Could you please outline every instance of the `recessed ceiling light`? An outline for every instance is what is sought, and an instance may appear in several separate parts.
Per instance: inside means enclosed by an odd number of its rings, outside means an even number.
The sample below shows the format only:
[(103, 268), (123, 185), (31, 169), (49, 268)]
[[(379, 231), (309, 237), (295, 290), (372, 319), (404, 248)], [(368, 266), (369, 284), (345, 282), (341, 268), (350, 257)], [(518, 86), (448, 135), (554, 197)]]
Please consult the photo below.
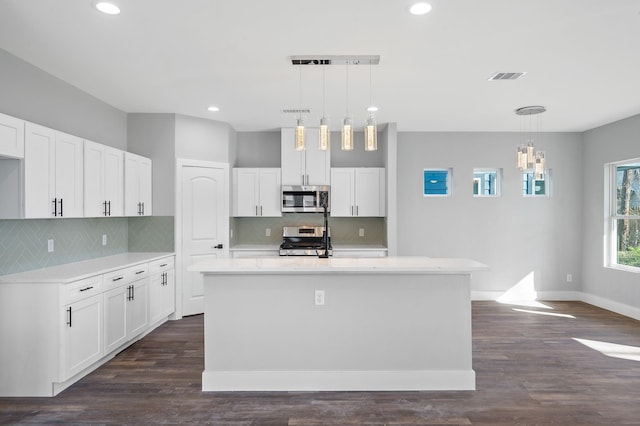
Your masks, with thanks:
[(220, 111), (219, 107), (215, 106), (210, 106), (209, 108), (208, 106), (208, 111), (215, 112), (216, 112)]
[(371, 105), (373, 106), (369, 106), (367, 109), (368, 112), (374, 112), (378, 111), (378, 107)]
[(112, 15), (116, 15), (120, 13), (120, 11), (119, 7), (112, 3), (106, 2), (100, 2), (95, 5), (95, 6), (98, 10), (106, 14)]
[(416, 3), (411, 6), (409, 10), (411, 14), (416, 15), (424, 15), (428, 13), (432, 10), (432, 6), (428, 3), (420, 2), (421, 3)]

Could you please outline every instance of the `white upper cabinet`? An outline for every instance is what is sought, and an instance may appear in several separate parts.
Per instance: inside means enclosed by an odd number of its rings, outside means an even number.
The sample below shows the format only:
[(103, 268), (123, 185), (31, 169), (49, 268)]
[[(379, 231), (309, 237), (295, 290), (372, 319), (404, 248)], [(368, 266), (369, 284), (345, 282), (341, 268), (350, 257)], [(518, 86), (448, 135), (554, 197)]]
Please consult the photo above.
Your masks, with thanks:
[(331, 216), (336, 217), (381, 217), (385, 216), (385, 201), (386, 197), (385, 174), (384, 168), (331, 168)]
[(240, 217), (270, 216), (273, 217), (282, 216), (281, 209), (281, 168), (233, 168), (233, 216)]
[(24, 158), (24, 139), (25, 123), (24, 121), (4, 114), (0, 114), (0, 157), (19, 158)]
[(124, 152), (115, 148), (85, 140), (84, 145), (84, 217), (101, 217), (122, 216), (124, 212)]
[(307, 128), (306, 133), (305, 150), (301, 151), (296, 151), (294, 145), (295, 137), (293, 128), (283, 128), (281, 131), (281, 156), (282, 178), (282, 185), (330, 185), (330, 150), (323, 151), (318, 148), (318, 128)]
[(126, 151), (124, 155), (125, 167), (125, 189), (124, 193), (125, 203), (124, 208), (125, 216), (152, 216), (152, 164), (151, 159), (127, 152)]
[(25, 130), (24, 196), (24, 218), (79, 217), (83, 217), (83, 142), (80, 138), (31, 123), (26, 123)]

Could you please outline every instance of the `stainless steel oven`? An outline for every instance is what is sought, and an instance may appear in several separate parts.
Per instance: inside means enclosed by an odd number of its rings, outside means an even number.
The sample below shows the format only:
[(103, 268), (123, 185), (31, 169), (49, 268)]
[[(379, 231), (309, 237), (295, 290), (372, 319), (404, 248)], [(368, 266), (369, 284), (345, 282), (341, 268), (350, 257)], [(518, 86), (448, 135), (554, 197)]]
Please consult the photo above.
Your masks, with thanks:
[(329, 196), (330, 186), (282, 186), (282, 206), (281, 211), (284, 213), (324, 213), (323, 199), (327, 201), (327, 211), (330, 211)]

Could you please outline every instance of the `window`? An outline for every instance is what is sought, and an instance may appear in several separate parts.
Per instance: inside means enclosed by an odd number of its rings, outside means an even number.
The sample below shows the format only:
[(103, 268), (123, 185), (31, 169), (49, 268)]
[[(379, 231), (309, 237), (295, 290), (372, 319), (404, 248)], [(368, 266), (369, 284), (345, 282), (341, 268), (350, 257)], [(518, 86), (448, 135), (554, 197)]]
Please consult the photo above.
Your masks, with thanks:
[(423, 178), (423, 196), (450, 196), (450, 189), (451, 169), (424, 169)]
[(607, 165), (608, 169), (609, 183), (606, 187), (609, 193), (607, 198), (609, 203), (609, 232), (608, 239), (610, 243), (609, 266), (635, 269), (640, 267), (640, 158), (632, 161)]
[(488, 196), (488, 197), (501, 195), (501, 169), (474, 169), (473, 184), (473, 196), (479, 197)]
[(526, 171), (522, 173), (522, 192), (523, 196), (539, 197), (550, 196), (550, 185), (551, 179), (550, 170), (545, 170), (545, 174), (541, 176), (536, 177), (535, 173), (531, 171)]

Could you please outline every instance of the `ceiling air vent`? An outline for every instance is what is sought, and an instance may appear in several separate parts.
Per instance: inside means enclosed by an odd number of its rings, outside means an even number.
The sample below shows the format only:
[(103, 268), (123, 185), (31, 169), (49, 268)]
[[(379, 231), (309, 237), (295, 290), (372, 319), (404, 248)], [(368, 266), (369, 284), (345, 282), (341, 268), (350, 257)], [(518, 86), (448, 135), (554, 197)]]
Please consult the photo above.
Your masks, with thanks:
[(526, 72), (498, 72), (494, 74), (487, 80), (492, 81), (513, 80), (514, 80), (518, 79), (526, 74)]
[(284, 109), (284, 108), (280, 111), (284, 114), (308, 114), (310, 113), (310, 109), (292, 109), (294, 108)]

